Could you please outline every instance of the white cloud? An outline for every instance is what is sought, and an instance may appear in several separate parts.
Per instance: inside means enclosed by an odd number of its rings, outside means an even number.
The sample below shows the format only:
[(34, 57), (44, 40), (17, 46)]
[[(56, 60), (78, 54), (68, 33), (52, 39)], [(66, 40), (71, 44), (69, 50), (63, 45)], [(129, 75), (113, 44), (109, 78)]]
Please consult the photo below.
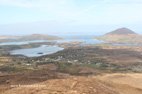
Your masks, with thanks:
[(51, 14), (55, 16), (55, 20), (57, 16), (57, 19), (60, 19), (58, 18), (63, 19), (61, 18), (66, 19), (70, 18), (74, 15), (77, 14), (79, 10), (78, 11), (77, 7), (74, 6), (72, 0), (0, 0), (0, 5), (14, 6), (19, 7), (30, 8), (35, 9), (39, 11), (48, 12), (46, 13)]

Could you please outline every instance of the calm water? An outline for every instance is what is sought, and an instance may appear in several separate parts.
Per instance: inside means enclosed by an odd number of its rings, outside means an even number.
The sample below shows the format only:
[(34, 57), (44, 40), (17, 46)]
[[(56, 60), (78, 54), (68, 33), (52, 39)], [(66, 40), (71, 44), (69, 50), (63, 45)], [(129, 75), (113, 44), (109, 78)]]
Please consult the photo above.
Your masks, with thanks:
[(6, 42), (0, 43), (1, 47), (3, 45), (22, 45), (31, 43), (44, 42), (54, 42), (56, 41), (43, 40), (35, 40), (33, 41), (28, 41), (16, 42)]
[(57, 46), (52, 46), (42, 45), (42, 46), (35, 48), (24, 49), (14, 50), (10, 52), (12, 56), (13, 55), (23, 55), (29, 57), (38, 57), (44, 55), (52, 54), (62, 50), (65, 49)]
[[(38, 40), (32, 41), (16, 42), (10, 42), (0, 43), (1, 47), (3, 45), (20, 45), (32, 43), (41, 42), (55, 42), (59, 43), (72, 42), (82, 42), (83, 45), (90, 44), (98, 44), (103, 42), (104, 41), (100, 41), (95, 39), (94, 38), (93, 34), (92, 36), (60, 36), (64, 39), (62, 40), (56, 40), (52, 41), (51, 39), (51, 41), (45, 40)], [(51, 46), (43, 45), (37, 48), (23, 49), (15, 50), (10, 52), (12, 56), (13, 55), (23, 55), (29, 57), (36, 57), (44, 55), (52, 54), (64, 49), (65, 48), (63, 48), (56, 46)]]
[[(81, 35), (76, 36), (66, 35), (62, 35), (64, 36), (59, 36), (63, 38), (63, 40), (39, 40), (30, 41), (16, 42), (8, 42), (0, 43), (0, 46), (5, 45), (20, 45), (32, 43), (43, 42), (55, 42), (59, 43), (72, 42), (82, 42), (82, 45), (95, 44), (105, 43), (105, 42), (98, 40), (94, 39), (95, 36), (93, 35), (85, 35), (81, 36), (83, 35), (79, 36)], [(36, 57), (44, 55), (52, 54), (64, 49), (65, 48), (63, 48), (56, 46), (51, 46), (43, 45), (41, 46), (36, 48), (24, 49), (14, 50), (10, 52), (12, 56), (13, 55), (23, 55), (29, 57)], [(137, 44), (111, 44), (113, 45), (118, 46), (122, 45), (120, 46), (137, 46)]]
[(85, 39), (81, 38), (66, 38), (62, 40), (49, 40), (51, 41), (47, 40), (41, 40), (29, 41), (15, 42), (6, 42), (0, 43), (0, 46), (5, 45), (22, 45), (32, 43), (36, 43), (39, 42), (37, 43), (42, 42), (55, 42), (60, 43), (73, 42), (82, 42), (84, 44), (98, 44), (104, 42), (102, 41), (91, 38), (83, 38)]
[(61, 43), (72, 42), (82, 42), (82, 44), (98, 44), (104, 42), (99, 40), (93, 39), (63, 39), (65, 40), (61, 40), (57, 41), (57, 43)]
[(142, 44), (140, 43), (111, 43), (111, 45), (116, 46), (142, 46)]

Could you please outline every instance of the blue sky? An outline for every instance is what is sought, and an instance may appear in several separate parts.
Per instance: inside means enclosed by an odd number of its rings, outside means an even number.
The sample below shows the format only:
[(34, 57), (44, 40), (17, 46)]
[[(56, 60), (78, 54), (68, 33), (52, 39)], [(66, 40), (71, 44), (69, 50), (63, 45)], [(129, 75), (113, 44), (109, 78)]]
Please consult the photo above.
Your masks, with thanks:
[(64, 33), (65, 34), (79, 34), (83, 32), (83, 34), (102, 34), (118, 28), (121, 27), (127, 27), (139, 33), (142, 33), (141, 31), (142, 19), (142, 11), (141, 13), (142, 5), (142, 0), (0, 0), (0, 34), (22, 34), (37, 33), (58, 34)]

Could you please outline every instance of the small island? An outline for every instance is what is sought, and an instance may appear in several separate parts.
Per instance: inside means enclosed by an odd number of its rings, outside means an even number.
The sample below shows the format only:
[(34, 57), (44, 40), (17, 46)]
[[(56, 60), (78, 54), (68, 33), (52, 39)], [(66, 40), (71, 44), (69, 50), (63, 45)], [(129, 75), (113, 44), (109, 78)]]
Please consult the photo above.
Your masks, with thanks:
[(38, 52), (40, 53), (36, 53), (39, 54), (43, 54), (43, 52)]

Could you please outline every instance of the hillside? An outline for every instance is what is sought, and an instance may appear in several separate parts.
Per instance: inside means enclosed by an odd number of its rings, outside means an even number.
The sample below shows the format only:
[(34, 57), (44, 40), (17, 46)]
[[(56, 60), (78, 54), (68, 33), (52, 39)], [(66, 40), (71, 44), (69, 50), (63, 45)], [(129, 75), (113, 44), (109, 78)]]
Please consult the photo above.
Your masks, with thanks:
[[(141, 80), (142, 78), (142, 74), (134, 74), (136, 73), (128, 74), (117, 73), (115, 74), (107, 74), (99, 76), (92, 76), (88, 77), (82, 76), (83, 77), (77, 76), (79, 77), (75, 76), (61, 79), (53, 79), (42, 82), (36, 84), (28, 85), (24, 85), (20, 87), (15, 87), (7, 89), (2, 92), (4, 93), (0, 92), (0, 93), (5, 94), (19, 94), (17, 93), (24, 94), (142, 94), (142, 84)], [(1, 86), (0, 88), (2, 88)]]
[(118, 29), (117, 29), (111, 32), (107, 33), (102, 36), (97, 37), (95, 38), (101, 40), (111, 43), (133, 43), (137, 44), (138, 43), (142, 43), (142, 36), (127, 28), (120, 28)]

